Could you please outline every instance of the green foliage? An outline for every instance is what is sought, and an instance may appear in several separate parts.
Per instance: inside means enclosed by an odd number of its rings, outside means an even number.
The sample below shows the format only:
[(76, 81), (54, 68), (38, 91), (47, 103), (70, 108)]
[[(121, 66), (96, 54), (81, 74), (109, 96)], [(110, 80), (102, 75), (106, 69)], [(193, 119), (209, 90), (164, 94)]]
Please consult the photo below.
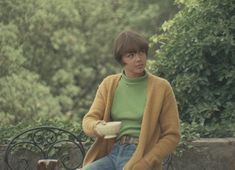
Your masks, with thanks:
[[(114, 62), (112, 55), (112, 44), (115, 34), (125, 29), (132, 29), (143, 32), (150, 37), (161, 22), (160, 18), (165, 11), (161, 8), (172, 3), (171, 1), (161, 1), (157, 2), (153, 1), (137, 1), (133, 2), (123, 1), (92, 1), (92, 3), (88, 3), (84, 0), (79, 1), (71, 0), (66, 1), (62, 0), (53, 0), (48, 2), (47, 0), (22, 0), (18, 1), (14, 0), (0, 2), (2, 36), (6, 38), (2, 39), (2, 48), (8, 48), (0, 53), (6, 53), (5, 61), (0, 63), (7, 68), (1, 70), (2, 72), (11, 71), (10, 64), (18, 65), (13, 67), (17, 71), (21, 67), (39, 76), (39, 82), (48, 87), (52, 96), (59, 101), (62, 113), (73, 112), (83, 116), (89, 108), (98, 84), (107, 75), (113, 73), (119, 70), (118, 64)], [(174, 12), (176, 8), (171, 5), (173, 11), (161, 18), (168, 18), (170, 14)], [(4, 40), (9, 38), (12, 40), (6, 43)]]
[(178, 157), (182, 156), (183, 152), (187, 150), (192, 148), (193, 147), (191, 143), (194, 140), (198, 139), (200, 136), (200, 131), (202, 128), (199, 124), (195, 123), (194, 122), (190, 124), (186, 122), (181, 122), (181, 139), (179, 145), (179, 147), (177, 147), (175, 152)]
[(235, 18), (234, 14), (235, 8), (235, 4), (228, 0), (211, 0), (205, 1), (201, 0), (197, 1), (191, 0), (183, 1), (179, 0), (184, 8), (171, 20), (163, 24), (161, 35), (155, 35), (151, 38), (153, 46), (161, 47), (156, 52), (155, 60), (150, 62), (150, 67), (151, 71), (166, 78), (171, 81), (179, 104), (180, 114), (182, 122), (195, 123), (201, 126), (206, 132), (200, 131), (201, 137), (206, 136), (210, 137), (215, 136), (234, 136), (235, 110), (235, 91), (234, 87), (235, 81), (235, 45), (234, 41), (235, 33)]
[(21, 65), (23, 64), (25, 60), (22, 54), (22, 49), (17, 41), (17, 38), (18, 30), (16, 26), (12, 24), (5, 25), (1, 23), (0, 24), (0, 55), (1, 53), (0, 62), (0, 78), (17, 72), (21, 69)]
[(1, 124), (0, 131), (0, 135), (1, 137), (0, 142), (1, 144), (8, 143), (16, 134), (20, 134), (19, 133), (29, 129), (34, 128), (41, 126), (51, 126), (61, 128), (69, 131), (75, 134), (78, 134), (81, 130), (81, 125), (79, 122), (79, 120), (77, 120), (72, 123), (70, 122), (73, 121), (69, 118), (65, 116), (58, 115), (51, 118), (43, 117), (35, 119), (35, 118), (21, 122), (20, 122), (16, 125), (9, 124), (5, 123)]
[[(69, 119), (71, 124), (77, 123), (88, 110), (95, 94), (98, 85), (105, 76), (120, 71), (120, 67), (114, 60), (112, 54), (112, 43), (116, 34), (126, 29), (132, 29), (141, 32), (148, 38), (154, 33), (164, 20), (172, 16), (177, 9), (173, 4), (173, 0), (165, 0), (155, 1), (151, 0), (143, 1), (129, 1), (121, 0), (117, 1), (109, 0), (105, 1), (65, 0), (1, 0), (0, 5), (0, 100), (0, 121), (1, 127), (9, 127), (9, 132), (6, 135), (4, 129), (0, 135), (0, 139), (5, 141), (9, 134), (11, 135), (17, 132), (10, 128), (13, 125), (20, 129), (33, 127), (46, 122), (40, 119), (50, 120), (55, 117), (63, 119)], [(62, 124), (56, 124), (55, 125), (62, 126)], [(39, 119), (40, 123), (36, 123)]]
[[(224, 137), (235, 136), (235, 92), (234, 88), (235, 80), (235, 45), (234, 40), (235, 28), (234, 3), (229, 0), (176, 0), (177, 5), (182, 8), (173, 19), (161, 24), (166, 20), (172, 17), (179, 9), (173, 4), (173, 0), (161, 0), (157, 1), (151, 0), (128, 1), (122, 0), (115, 1), (111, 0), (104, 1), (66, 0), (2, 0), (0, 4), (0, 126), (0, 142), (4, 143), (20, 131), (42, 125), (49, 125), (67, 129), (75, 133), (80, 129), (80, 120), (90, 106), (99, 83), (107, 75), (117, 72), (121, 69), (114, 61), (112, 55), (112, 43), (116, 34), (123, 30), (132, 29), (140, 32), (152, 41), (149, 56), (155, 55), (154, 60), (148, 60), (149, 71), (164, 77), (171, 81), (178, 101), (181, 119), (182, 141), (178, 153), (180, 154), (186, 149), (190, 148), (189, 142), (199, 137)], [(162, 25), (161, 30), (157, 29)]]
[(13, 75), (4, 77), (0, 79), (0, 107), (2, 112), (6, 114), (10, 114), (15, 117), (13, 122), (17, 123), (19, 121), (23, 118), (26, 119), (30, 119), (34, 117), (42, 116), (46, 116), (50, 117), (60, 113), (60, 107), (58, 103), (51, 95), (49, 89), (38, 82), (38, 76), (26, 71), (18, 75), (14, 74)]

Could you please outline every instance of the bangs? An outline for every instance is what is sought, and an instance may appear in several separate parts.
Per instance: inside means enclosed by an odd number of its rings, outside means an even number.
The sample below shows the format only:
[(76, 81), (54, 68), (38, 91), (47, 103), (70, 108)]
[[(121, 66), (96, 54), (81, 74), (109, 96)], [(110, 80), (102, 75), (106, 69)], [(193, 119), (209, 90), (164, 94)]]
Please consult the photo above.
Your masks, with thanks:
[(119, 55), (123, 56), (124, 54), (133, 52), (137, 52), (141, 51), (143, 52), (147, 52), (148, 46), (148, 44), (140, 39), (129, 37), (127, 37), (125, 42), (122, 42), (124, 43), (120, 46)]

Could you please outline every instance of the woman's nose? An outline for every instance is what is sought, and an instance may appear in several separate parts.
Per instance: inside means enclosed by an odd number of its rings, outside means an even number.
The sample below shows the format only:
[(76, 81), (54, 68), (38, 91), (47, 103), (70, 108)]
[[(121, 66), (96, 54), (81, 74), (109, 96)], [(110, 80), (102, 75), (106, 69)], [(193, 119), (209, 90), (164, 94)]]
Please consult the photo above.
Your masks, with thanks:
[(137, 60), (141, 60), (142, 56), (138, 53), (135, 54), (135, 59)]

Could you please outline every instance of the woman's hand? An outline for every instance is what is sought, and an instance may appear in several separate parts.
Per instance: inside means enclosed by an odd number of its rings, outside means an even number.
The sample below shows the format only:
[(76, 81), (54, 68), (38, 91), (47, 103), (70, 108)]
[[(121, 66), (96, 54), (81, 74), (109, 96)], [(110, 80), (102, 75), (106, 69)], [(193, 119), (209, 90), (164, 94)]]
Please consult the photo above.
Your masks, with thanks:
[(100, 121), (96, 124), (95, 129), (96, 133), (101, 137), (105, 136), (104, 135), (101, 130), (105, 125), (107, 123), (104, 121)]
[(136, 163), (133, 167), (133, 170), (151, 170), (150, 166), (149, 165), (145, 159), (143, 157), (141, 160)]

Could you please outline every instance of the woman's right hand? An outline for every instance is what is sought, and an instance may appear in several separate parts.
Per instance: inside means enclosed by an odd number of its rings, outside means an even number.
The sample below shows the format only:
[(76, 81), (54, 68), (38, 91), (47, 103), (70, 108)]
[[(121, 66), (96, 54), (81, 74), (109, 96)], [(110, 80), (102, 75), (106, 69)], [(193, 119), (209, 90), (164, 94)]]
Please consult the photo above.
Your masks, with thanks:
[(104, 135), (101, 130), (105, 125), (107, 123), (104, 121), (100, 121), (96, 124), (95, 129), (95, 130), (100, 137), (103, 137)]

